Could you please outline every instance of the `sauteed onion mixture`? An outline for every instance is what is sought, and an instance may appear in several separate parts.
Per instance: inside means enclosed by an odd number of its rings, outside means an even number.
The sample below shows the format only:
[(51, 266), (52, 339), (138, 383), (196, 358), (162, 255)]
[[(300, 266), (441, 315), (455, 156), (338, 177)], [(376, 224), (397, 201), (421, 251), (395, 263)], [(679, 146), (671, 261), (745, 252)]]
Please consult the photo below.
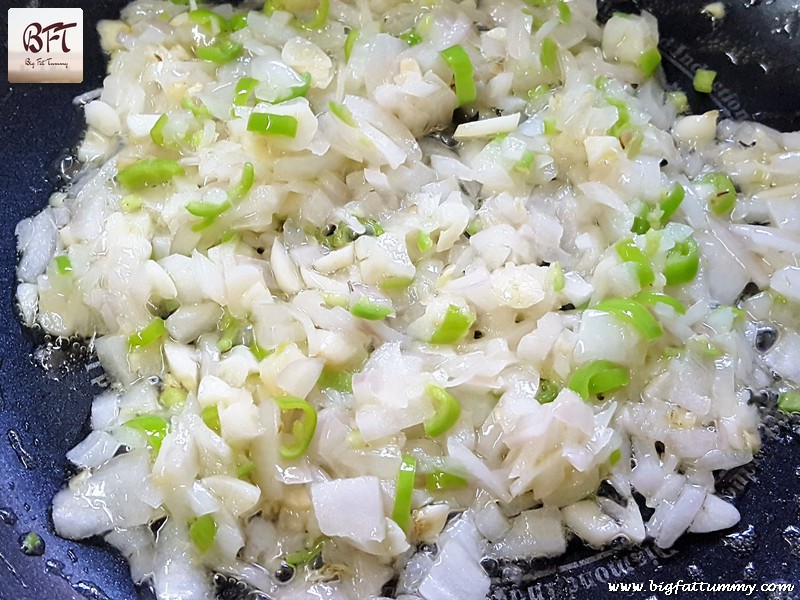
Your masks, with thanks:
[[(80, 99), (88, 128), (77, 152), (83, 170), (41, 213), (20, 223), (17, 297), (24, 320), (52, 335), (87, 339), (114, 384), (93, 399), (90, 434), (67, 455), (79, 470), (53, 501), (53, 518), (58, 534), (76, 540), (101, 535), (127, 557), (135, 582), (151, 584), (160, 599), (212, 598), (220, 578), (234, 578), (272, 598), (376, 598), (393, 593), (408, 600), (482, 600), (491, 584), (481, 561), (558, 556), (573, 536), (594, 547), (647, 539), (669, 548), (682, 533), (726, 529), (739, 521), (738, 509), (715, 494), (714, 473), (748, 463), (759, 448), (758, 413), (751, 399), (765, 390), (786, 410), (800, 410), (800, 268), (800, 133), (783, 134), (760, 125), (722, 120), (716, 111), (688, 116), (685, 94), (667, 89), (660, 66), (657, 23), (651, 15), (616, 14), (601, 27), (592, 0), (397, 1), (393, 0), (279, 0), (237, 6), (138, 0), (98, 30), (110, 62), (103, 88)], [(713, 91), (714, 72), (701, 72), (697, 89)]]

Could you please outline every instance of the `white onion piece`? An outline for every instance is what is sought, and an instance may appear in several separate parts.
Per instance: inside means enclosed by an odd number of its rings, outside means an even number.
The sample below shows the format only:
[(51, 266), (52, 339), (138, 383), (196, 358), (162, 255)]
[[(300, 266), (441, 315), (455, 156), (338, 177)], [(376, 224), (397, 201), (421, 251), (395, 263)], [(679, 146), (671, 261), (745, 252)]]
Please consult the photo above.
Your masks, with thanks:
[(543, 508), (525, 511), (513, 520), (511, 528), (502, 538), (492, 545), (491, 554), (500, 558), (517, 558), (521, 557), (532, 558), (561, 555), (566, 550), (566, 537), (563, 530), (561, 514), (557, 508)]
[(470, 476), (475, 478), (482, 486), (499, 499), (505, 501), (509, 501), (511, 497), (502, 476), (494, 472), (479, 458), (461, 443), (452, 438), (448, 439), (448, 454), (464, 468)]
[(705, 533), (730, 528), (740, 521), (740, 516), (739, 511), (732, 505), (713, 494), (708, 494), (700, 510), (695, 517), (689, 528), (689, 532), (700, 533)]
[(428, 573), (419, 585), (419, 593), (426, 600), (483, 600), (489, 592), (490, 580), (479, 564), (481, 549), (479, 542), (479, 535), (469, 516), (463, 516), (449, 526), (445, 532), (439, 553)]
[(512, 114), (460, 124), (456, 129), (454, 134), (454, 138), (460, 140), (490, 136), (505, 133), (509, 133), (515, 130), (519, 124), (520, 116), (519, 112)]
[(214, 547), (223, 562), (231, 561), (235, 560), (240, 550), (244, 546), (245, 540), (239, 522), (230, 515), (226, 509), (222, 508), (213, 514), (217, 526), (217, 530), (214, 542)]
[(496, 502), (488, 502), (485, 506), (475, 512), (474, 519), (476, 527), (482, 536), (486, 538), (489, 542), (495, 541), (501, 537), (510, 529), (511, 524), (503, 514), (499, 506)]
[(710, 143), (714, 139), (719, 111), (713, 110), (700, 115), (694, 115), (683, 117), (677, 120), (673, 127), (673, 134), (680, 142), (694, 146), (698, 146)]
[(120, 445), (118, 441), (111, 435), (101, 430), (94, 430), (86, 438), (68, 452), (66, 456), (72, 463), (79, 467), (88, 468), (92, 468), (97, 467), (113, 457)]
[(282, 243), (276, 238), (273, 244), (270, 259), (270, 265), (280, 288), (285, 292), (291, 294), (297, 294), (302, 288), (302, 283), (298, 273), (297, 266), (291, 258)]
[(160, 530), (155, 547), (153, 581), (154, 592), (160, 600), (211, 600), (214, 596), (211, 586), (211, 579), (205, 576), (203, 568), (193, 557), (194, 551), (189, 540), (186, 526), (181, 524), (174, 518), (168, 518)]
[(784, 267), (772, 275), (770, 282), (770, 286), (774, 291), (800, 303), (800, 268), (794, 267)]
[(276, 379), (277, 385), (288, 393), (301, 398), (305, 398), (313, 388), (321, 373), (324, 366), (324, 360), (310, 358), (295, 361), (290, 364), (281, 371)]
[(789, 331), (784, 333), (777, 342), (764, 357), (766, 364), (780, 376), (800, 384), (800, 334), (793, 331)]
[(56, 229), (51, 210), (46, 209), (32, 218), (23, 220), (16, 226), (15, 233), (17, 240), (18, 248), (22, 255), (17, 268), (17, 276), (22, 282), (34, 283), (37, 276), (44, 272), (56, 250)]
[(53, 500), (53, 519), (56, 530), (60, 535), (74, 539), (80, 539), (107, 532), (116, 527), (124, 528), (148, 523), (154, 510), (140, 499), (140, 487), (150, 471), (150, 459), (146, 450), (134, 450), (111, 460), (86, 477), (58, 493)]
[(130, 385), (136, 378), (127, 359), (128, 348), (126, 339), (122, 336), (107, 335), (96, 339), (94, 343), (95, 345), (95, 350), (104, 370), (115, 380), (125, 385)]
[(28, 283), (21, 283), (17, 286), (16, 293), (16, 298), (25, 323), (28, 327), (33, 326), (36, 318), (38, 307), (38, 289), (36, 285)]
[(113, 108), (101, 100), (94, 100), (84, 106), (85, 118), (88, 125), (93, 127), (102, 133), (107, 136), (113, 136), (121, 131), (121, 124), (119, 116)]
[(96, 396), (92, 402), (91, 415), (91, 420), (92, 428), (96, 430), (108, 428), (116, 424), (119, 412), (119, 393), (111, 391), (106, 391)]
[(653, 536), (656, 545), (661, 548), (668, 548), (672, 546), (679, 536), (688, 529), (702, 507), (707, 496), (703, 489), (693, 485), (685, 485), (675, 501), (664, 501), (659, 504), (647, 525), (648, 534)]
[(367, 476), (345, 479), (340, 479), (311, 485), (311, 495), (315, 513), (321, 531), (326, 535), (346, 537), (357, 542), (382, 541), (386, 535), (385, 519), (380, 482), (376, 477)]
[(174, 340), (185, 344), (193, 342), (203, 333), (214, 327), (222, 315), (222, 310), (218, 304), (211, 302), (204, 302), (196, 304), (183, 305), (170, 315), (165, 322), (167, 329)]
[(566, 526), (581, 538), (594, 547), (600, 547), (612, 541), (621, 531), (620, 525), (610, 516), (602, 512), (596, 502), (589, 500), (583, 500), (563, 508), (562, 513)]
[(129, 563), (132, 577), (135, 583), (140, 583), (153, 572), (154, 544), (154, 536), (149, 526), (144, 525), (125, 529), (117, 528), (105, 535), (105, 540), (120, 551)]
[(365, 441), (369, 441), (397, 433), (404, 428), (421, 423), (434, 413), (432, 407), (424, 392), (421, 369), (422, 361), (416, 357), (403, 356), (398, 342), (384, 344), (373, 353), (361, 372), (354, 375), (352, 385), (355, 399), (356, 419), (360, 432)]
[(190, 488), (185, 491), (188, 504), (193, 514), (197, 517), (216, 512), (220, 509), (220, 501), (200, 482), (194, 481)]
[(221, 426), (222, 436), (229, 445), (236, 447), (241, 446), (263, 434), (264, 430), (260, 423), (258, 407), (253, 404), (245, 402), (237, 402), (228, 406), (218, 407), (218, 412)]

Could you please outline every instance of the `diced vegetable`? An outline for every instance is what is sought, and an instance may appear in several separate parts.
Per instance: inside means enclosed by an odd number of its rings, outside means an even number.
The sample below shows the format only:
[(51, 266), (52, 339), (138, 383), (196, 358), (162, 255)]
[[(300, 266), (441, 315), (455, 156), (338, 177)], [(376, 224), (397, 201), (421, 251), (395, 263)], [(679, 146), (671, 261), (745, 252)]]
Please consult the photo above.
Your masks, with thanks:
[(558, 11), (559, 15), (559, 19), (560, 23), (565, 24), (569, 24), (572, 18), (572, 13), (568, 3), (564, 0), (560, 0), (557, 4)]
[(228, 191), (226, 200), (218, 204), (214, 204), (205, 202), (194, 201), (187, 203), (185, 207), (188, 212), (193, 215), (201, 218), (204, 220), (193, 227), (193, 231), (201, 231), (214, 223), (216, 219), (241, 200), (251, 190), (254, 180), (254, 168), (252, 163), (246, 163), (243, 168), (242, 176), (237, 184)]
[(237, 83), (234, 95), (234, 105), (239, 106), (246, 106), (249, 102), (252, 95), (256, 87), (259, 83), (257, 79), (250, 77), (242, 77)]
[(311, 84), (312, 80), (311, 74), (306, 72), (301, 76), (302, 82), (298, 85), (290, 87), (286, 94), (275, 99), (273, 103), (277, 104), (297, 98), (306, 96)]
[(422, 38), (419, 34), (415, 29), (410, 29), (398, 36), (402, 40), (409, 44), (409, 46), (414, 46), (422, 42)]
[(349, 61), (354, 46), (360, 36), (360, 30), (353, 28), (348, 33), (345, 42), (344, 46), (344, 50), (345, 60)]
[(648, 211), (646, 207), (643, 207), (642, 211), (634, 217), (634, 220), (631, 228), (631, 232), (637, 234), (643, 234), (650, 230), (651, 226), (647, 219), (648, 215)]
[(216, 537), (217, 529), (217, 524), (214, 518), (211, 514), (206, 514), (192, 521), (189, 527), (189, 535), (192, 542), (201, 555), (209, 551), (213, 545)]
[(639, 154), (644, 141), (644, 137), (640, 130), (636, 129), (637, 130), (630, 130), (627, 136), (623, 136), (621, 139), (624, 143), (626, 154), (630, 159), (636, 158)]
[(216, 404), (204, 407), (201, 413), (201, 418), (207, 427), (219, 435), (221, 432), (221, 426), (218, 407)]
[(196, 117), (210, 117), (210, 112), (206, 106), (201, 101), (197, 101), (189, 96), (184, 96), (181, 101), (182, 108), (190, 111)]
[(407, 455), (403, 455), (401, 465), (396, 480), (395, 495), (392, 513), (392, 518), (403, 530), (407, 532), (410, 524), (410, 518), (413, 492), (416, 473), (416, 460), (413, 456)]
[(653, 316), (647, 308), (635, 300), (623, 298), (613, 298), (602, 301), (594, 307), (597, 310), (608, 312), (616, 316), (633, 325), (642, 335), (647, 341), (653, 341), (663, 335), (663, 331), (657, 320)]
[(164, 321), (160, 317), (156, 317), (146, 326), (137, 332), (128, 337), (128, 349), (133, 350), (144, 347), (161, 339), (167, 332)]
[(168, 122), (168, 116), (165, 112), (159, 118), (151, 129), (150, 136), (153, 142), (159, 146), (163, 147), (165, 146), (164, 129)]
[(597, 360), (580, 367), (574, 371), (568, 383), (568, 388), (574, 391), (586, 400), (597, 395), (615, 391), (627, 385), (630, 380), (628, 370), (610, 361), (604, 360)]
[(256, 133), (266, 135), (284, 136), (292, 138), (296, 137), (298, 125), (297, 119), (293, 116), (254, 112), (249, 115), (247, 126), (247, 130)]
[(348, 108), (343, 104), (330, 101), (328, 105), (330, 112), (350, 127), (358, 127), (354, 117)]
[(631, 231), (638, 234), (643, 234), (650, 230), (652, 226), (659, 226), (664, 227), (682, 203), (685, 197), (685, 190), (679, 183), (675, 183), (668, 192), (664, 193), (659, 203), (658, 211), (649, 212), (645, 206), (640, 214), (634, 217), (634, 221)]
[(317, 386), (321, 389), (329, 388), (344, 393), (352, 393), (352, 380), (353, 374), (352, 372), (325, 366), (317, 382)]
[(670, 189), (668, 193), (663, 197), (659, 205), (662, 212), (661, 219), (662, 228), (666, 224), (678, 208), (682, 203), (685, 197), (685, 190), (679, 183), (675, 183)]
[(442, 321), (431, 337), (430, 342), (434, 344), (452, 344), (462, 339), (467, 333), (472, 325), (475, 321), (475, 315), (467, 309), (451, 304), (448, 308)]
[(417, 233), (416, 244), (420, 252), (426, 252), (433, 248), (433, 242), (431, 237), (429, 233), (421, 230)]
[(481, 230), (481, 224), (480, 220), (476, 218), (471, 220), (468, 224), (466, 229), (464, 233), (469, 236), (473, 236)]
[(139, 195), (135, 194), (129, 194), (120, 199), (120, 209), (124, 212), (129, 213), (137, 210), (142, 207), (143, 203), (143, 199)]
[(719, 172), (711, 172), (703, 175), (696, 180), (697, 183), (704, 184), (709, 184), (713, 186), (714, 190), (708, 201), (709, 210), (717, 215), (723, 215), (731, 212), (735, 206), (736, 198), (736, 190), (734, 185), (730, 178), (726, 174)]
[[(62, 164), (70, 188), (54, 194), (44, 211), (16, 226), (19, 261), (15, 301), (25, 322), (60, 340), (87, 338), (113, 387), (93, 400), (90, 436), (67, 454), (77, 473), (56, 498), (51, 515), (58, 534), (75, 540), (101, 535), (130, 559), (135, 581), (151, 578), (155, 597), (213, 598), (225, 576), (240, 578), (272, 595), (373, 597), (397, 580), (399, 595), (441, 600), (483, 600), (493, 593), (489, 556), (498, 561), (554, 559), (579, 539), (597, 549), (621, 537), (667, 549), (684, 530), (700, 532), (732, 526), (740, 514), (701, 483), (752, 458), (759, 446), (759, 425), (747, 389), (762, 389), (782, 410), (800, 415), (800, 289), (797, 137), (746, 123), (719, 121), (719, 111), (677, 118), (687, 97), (664, 90), (658, 23), (647, 11), (597, 22), (593, 4), (570, 0), (506, 2), (334, 2), (327, 0), (266, 0), (260, 4), (142, 0), (99, 29), (111, 57), (104, 89), (81, 96), (88, 131), (77, 150), (80, 165)], [(614, 489), (624, 500), (635, 490), (654, 513), (610, 502)], [(712, 77), (698, 88), (721, 90)]]
[(666, 294), (648, 291), (643, 291), (636, 294), (632, 299), (644, 305), (649, 305), (664, 304), (670, 306), (679, 314), (686, 314), (686, 307), (680, 301), (673, 297)]
[(357, 217), (359, 222), (365, 227), (365, 231), (364, 235), (372, 236), (377, 237), (383, 235), (385, 232), (384, 228), (375, 220), (371, 218), (367, 218)]
[(214, 204), (206, 202), (194, 201), (187, 203), (185, 207), (188, 212), (194, 216), (200, 217), (204, 219), (210, 219), (218, 217), (230, 208), (230, 204), (227, 202), (223, 202), (219, 204)]
[(455, 90), (459, 106), (463, 106), (474, 102), (477, 98), (477, 93), (473, 73), (473, 66), (469, 56), (462, 46), (456, 45), (439, 52), (440, 54), (453, 72), (455, 81)]
[(169, 430), (169, 423), (164, 417), (154, 414), (144, 414), (136, 417), (125, 422), (124, 426), (138, 430), (144, 433), (146, 437), (148, 448), (154, 458), (158, 455), (163, 441)]
[(314, 17), (308, 21), (297, 20), (296, 23), (299, 27), (309, 30), (322, 30), (326, 25), (330, 9), (330, 4), (329, 0), (319, 0), (318, 4), (316, 8)]
[(639, 59), (639, 67), (643, 75), (647, 78), (652, 77), (661, 63), (662, 58), (660, 53), (657, 48), (651, 48), (642, 53)]
[(350, 311), (353, 316), (367, 320), (380, 320), (394, 314), (394, 309), (388, 305), (375, 302), (366, 297), (361, 297), (351, 306)]
[(254, 342), (254, 343), (250, 344), (249, 348), (251, 352), (258, 361), (262, 360), (271, 354), (271, 352), (261, 347), (261, 346)]
[(285, 395), (274, 399), (282, 413), (292, 413), (299, 410), (302, 415), (292, 421), (290, 441), (281, 445), (279, 449), (280, 454), (284, 459), (291, 460), (304, 455), (311, 443), (316, 430), (317, 418), (316, 409), (308, 402), (294, 396)]
[(540, 59), (542, 67), (549, 70), (554, 70), (558, 63), (558, 47), (555, 41), (551, 37), (547, 36), (542, 40)]
[(558, 386), (549, 380), (543, 379), (540, 381), (536, 396), (536, 400), (541, 404), (545, 404), (553, 402), (557, 397), (560, 390)]
[(426, 393), (431, 397), (435, 411), (433, 416), (426, 420), (423, 424), (426, 434), (432, 437), (437, 437), (445, 433), (453, 427), (457, 421), (461, 413), (461, 406), (457, 399), (443, 388), (430, 384), (426, 385)]
[[(329, 0), (320, 0), (316, 7), (314, 17), (307, 21), (302, 21), (299, 17), (295, 16), (292, 22), (295, 27), (311, 31), (319, 31), (325, 28), (327, 22), (330, 9), (330, 5)], [(291, 12), (293, 7), (289, 1), (285, 0), (268, 0), (264, 3), (263, 12), (267, 14), (271, 14), (276, 10), (282, 10)]]
[(234, 187), (229, 190), (228, 195), (228, 201), (234, 204), (243, 198), (251, 189), (254, 181), (254, 167), (252, 163), (249, 162), (244, 164), (242, 175), (240, 179)]
[(515, 164), (513, 168), (516, 171), (523, 173), (529, 173), (533, 165), (535, 158), (535, 153), (530, 150), (525, 150), (522, 156)]
[(202, 25), (214, 35), (221, 33), (230, 29), (227, 19), (212, 11), (204, 9), (195, 9), (188, 13), (189, 19), (194, 23)]
[(65, 275), (73, 272), (73, 267), (71, 261), (68, 256), (64, 255), (59, 255), (54, 258), (54, 260), (57, 272), (62, 275)]
[(800, 391), (794, 390), (780, 393), (778, 400), (778, 407), (782, 412), (789, 413), (800, 413)]
[(697, 92), (706, 93), (711, 93), (713, 88), (713, 84), (716, 77), (716, 71), (701, 68), (695, 72), (693, 80), (693, 87)]
[(395, 277), (386, 277), (380, 282), (379, 287), (383, 290), (389, 291), (394, 290), (399, 290), (408, 288), (413, 282), (413, 278), (397, 276)]
[(284, 559), (286, 563), (295, 567), (308, 563), (322, 552), (324, 541), (324, 539), (319, 539), (309, 548), (304, 550), (288, 553)]
[(615, 107), (618, 113), (618, 117), (615, 123), (608, 131), (608, 135), (616, 137), (619, 137), (622, 133), (630, 128), (630, 120), (628, 106), (623, 100), (612, 98), (607, 98), (608, 104)]
[(159, 400), (162, 405), (167, 408), (171, 408), (180, 406), (184, 404), (188, 395), (186, 391), (181, 388), (173, 386), (166, 386), (160, 394)]
[(186, 174), (183, 168), (176, 160), (169, 159), (153, 158), (148, 158), (139, 161), (121, 170), (117, 174), (117, 181), (123, 186), (132, 190), (137, 190), (149, 186), (159, 185), (170, 181), (173, 177)]
[(195, 53), (200, 58), (218, 64), (225, 64), (230, 62), (239, 57), (243, 50), (242, 44), (233, 41), (229, 38), (225, 36), (218, 39), (209, 45), (201, 45), (196, 48)]
[(669, 100), (673, 105), (679, 115), (685, 113), (689, 111), (689, 106), (688, 99), (685, 92), (679, 91), (673, 92), (668, 92), (667, 96)]
[(34, 531), (29, 531), (21, 537), (20, 549), (26, 556), (40, 556), (44, 553), (45, 545), (44, 541), (39, 534)]
[(431, 493), (442, 491), (464, 488), (468, 486), (468, 482), (465, 478), (455, 474), (444, 471), (439, 470), (426, 474), (425, 481), (425, 486), (427, 491)]
[(248, 22), (246, 13), (239, 13), (232, 16), (228, 21), (228, 26), (230, 31), (237, 31), (246, 27)]
[(236, 473), (236, 477), (239, 479), (248, 479), (252, 474), (255, 470), (255, 465), (252, 461), (248, 461), (244, 463), (237, 466)]
[(627, 239), (616, 243), (614, 247), (623, 262), (633, 262), (636, 266), (637, 273), (640, 285), (645, 286), (651, 285), (655, 280), (655, 274), (648, 259), (638, 247), (633, 240)]
[(699, 270), (699, 249), (696, 241), (690, 236), (683, 241), (678, 243), (668, 252), (665, 267), (664, 273), (668, 285), (678, 285), (690, 282), (695, 278)]

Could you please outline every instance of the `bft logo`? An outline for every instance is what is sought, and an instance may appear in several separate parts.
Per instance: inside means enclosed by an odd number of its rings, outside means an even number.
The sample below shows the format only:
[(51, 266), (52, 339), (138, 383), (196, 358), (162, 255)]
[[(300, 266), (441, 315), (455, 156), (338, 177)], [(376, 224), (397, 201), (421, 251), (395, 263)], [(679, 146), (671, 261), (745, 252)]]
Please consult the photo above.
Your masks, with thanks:
[(46, 46), (46, 52), (50, 52), (50, 46), (51, 42), (61, 40), (61, 52), (68, 53), (71, 51), (67, 44), (67, 31), (68, 29), (77, 27), (77, 23), (65, 23), (59, 22), (44, 26), (37, 22), (33, 22), (25, 30), (23, 34), (23, 46), (27, 52), (38, 53)]
[(8, 82), (13, 83), (80, 83), (83, 79), (83, 10), (76, 8), (15, 8), (8, 10)]

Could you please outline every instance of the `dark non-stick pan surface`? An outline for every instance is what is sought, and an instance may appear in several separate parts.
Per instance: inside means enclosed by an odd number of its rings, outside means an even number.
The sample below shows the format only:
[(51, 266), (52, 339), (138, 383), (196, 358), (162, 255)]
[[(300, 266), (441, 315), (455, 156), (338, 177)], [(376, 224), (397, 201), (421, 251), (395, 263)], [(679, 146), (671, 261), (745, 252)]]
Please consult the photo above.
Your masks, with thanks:
[[(124, 0), (2, 2), (0, 9), (21, 6), (82, 6), (85, 23), (85, 76), (82, 85), (3, 85), (0, 89), (0, 415), (0, 600), (127, 599), (148, 597), (148, 592), (133, 588), (124, 559), (101, 542), (77, 543), (56, 537), (49, 516), (49, 502), (71, 472), (64, 454), (88, 433), (87, 418), (100, 371), (79, 349), (48, 345), (48, 340), (21, 327), (14, 302), (16, 252), (13, 232), (16, 222), (42, 209), (53, 190), (62, 185), (62, 160), (78, 142), (83, 124), (81, 114), (71, 103), (72, 97), (101, 85), (105, 65), (93, 27), (100, 18), (115, 18)], [(491, 596), (494, 600), (581, 599), (669, 597), (652, 586), (672, 582), (797, 584), (798, 592), (756, 592), (750, 598), (800, 598), (800, 427), (775, 417), (765, 408), (764, 450), (754, 463), (718, 477), (721, 494), (735, 499), (743, 516), (740, 524), (728, 532), (685, 536), (674, 548), (664, 552), (649, 545), (598, 552), (575, 545), (559, 561), (518, 561), (487, 566), (494, 583)], [(719, 109), (736, 118), (755, 118), (782, 130), (800, 130), (800, 6), (796, 0), (737, 0), (725, 3), (726, 17), (717, 23), (700, 13), (705, 1), (655, 0), (638, 2), (601, 1), (601, 15), (646, 8), (660, 17), (664, 63), (669, 81), (689, 91), (695, 110)], [(712, 99), (691, 94), (688, 77), (699, 66), (715, 68), (720, 74)], [(43, 556), (26, 556), (19, 550), (19, 537), (34, 530), (45, 539)], [(609, 593), (608, 582), (644, 583), (642, 593)], [(691, 598), (740, 598), (737, 594), (686, 593), (680, 595)], [(772, 395), (755, 393), (754, 402), (774, 407)], [(6, 10), (0, 12), (7, 31)]]

